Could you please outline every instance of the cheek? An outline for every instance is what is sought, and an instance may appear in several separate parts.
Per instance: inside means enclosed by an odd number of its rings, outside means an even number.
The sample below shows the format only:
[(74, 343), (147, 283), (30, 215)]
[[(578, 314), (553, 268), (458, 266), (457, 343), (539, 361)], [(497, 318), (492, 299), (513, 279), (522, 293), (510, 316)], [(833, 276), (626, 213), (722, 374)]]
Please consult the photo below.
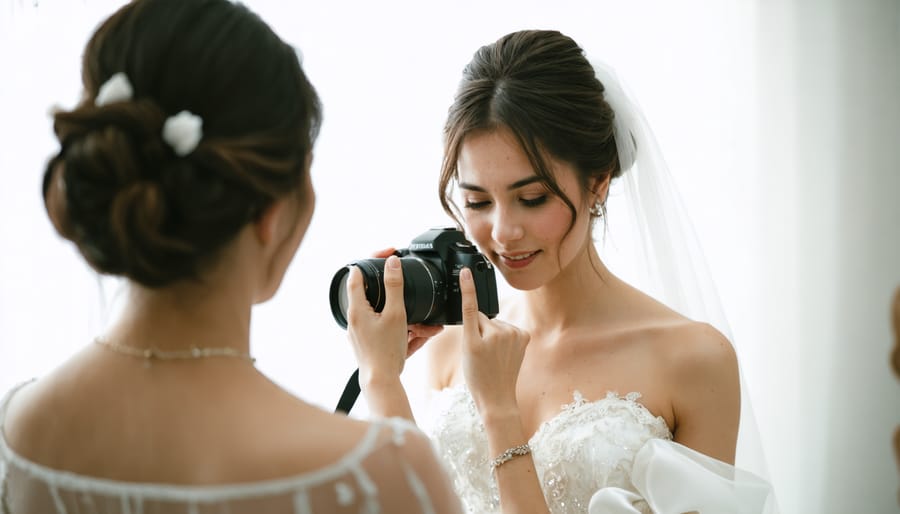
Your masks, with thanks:
[[(534, 222), (531, 227), (535, 234), (548, 240), (553, 241), (561, 241), (566, 234), (572, 221), (572, 213), (564, 203), (560, 202), (549, 206), (539, 215), (534, 217)], [(569, 234), (570, 237), (573, 233), (574, 229)]]
[[(567, 234), (565, 232), (568, 228), (568, 224), (564, 224), (558, 236), (561, 239), (559, 245), (562, 259), (567, 260), (580, 251), (587, 240), (591, 238), (589, 226), (590, 224), (590, 218), (587, 212), (579, 212), (574, 224)], [(569, 214), (567, 220), (572, 219)]]
[(468, 237), (478, 246), (484, 250), (486, 246), (491, 240), (492, 226), (488, 216), (481, 216), (476, 213), (464, 215), (463, 220)]

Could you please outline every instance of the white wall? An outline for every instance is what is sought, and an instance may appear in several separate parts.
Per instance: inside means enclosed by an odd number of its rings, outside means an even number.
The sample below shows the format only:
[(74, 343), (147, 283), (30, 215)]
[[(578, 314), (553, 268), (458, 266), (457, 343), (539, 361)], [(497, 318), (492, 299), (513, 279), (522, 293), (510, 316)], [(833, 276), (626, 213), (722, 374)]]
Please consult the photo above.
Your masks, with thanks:
[(783, 485), (786, 512), (899, 512), (897, 466), (890, 448), (890, 435), (900, 419), (900, 394), (887, 362), (893, 339), (888, 308), (894, 291), (900, 284), (900, 201), (900, 148), (900, 3), (893, 1), (844, 2), (826, 1), (767, 2), (758, 16), (759, 156), (764, 198), (760, 202), (765, 282), (778, 285), (766, 296), (761, 318), (768, 326), (768, 372), (780, 378), (766, 394), (773, 407), (770, 441), (780, 454), (770, 459)]
[[(256, 310), (252, 334), (259, 367), (300, 396), (331, 409), (353, 367), (352, 355), (327, 306), (327, 291), (332, 272), (344, 263), (389, 245), (402, 246), (425, 228), (448, 223), (436, 200), (436, 179), (440, 158), (440, 130), (462, 67), (478, 46), (519, 28), (558, 28), (581, 42), (591, 56), (615, 65), (641, 100), (692, 215), (733, 328), (784, 513), (896, 512), (897, 473), (889, 452), (889, 432), (900, 420), (900, 386), (886, 368), (890, 339), (887, 307), (891, 292), (900, 282), (900, 254), (897, 159), (900, 112), (895, 94), (900, 90), (900, 9), (896, 0), (758, 2), (714, 0), (617, 2), (461, 1), (441, 4), (399, 1), (303, 4), (273, 0), (247, 2), (304, 54), (304, 66), (325, 104), (325, 120), (312, 171), (319, 201), (312, 226), (277, 298)], [(47, 223), (39, 195), (42, 164), (54, 148), (46, 110), (52, 103), (71, 105), (79, 92), (79, 54), (93, 26), (120, 1), (10, 0), (0, 4), (0, 174), (0, 391), (23, 379), (44, 374), (101, 329), (110, 307), (101, 305), (98, 281)], [(421, 359), (412, 358), (405, 381), (412, 387), (422, 378)]]

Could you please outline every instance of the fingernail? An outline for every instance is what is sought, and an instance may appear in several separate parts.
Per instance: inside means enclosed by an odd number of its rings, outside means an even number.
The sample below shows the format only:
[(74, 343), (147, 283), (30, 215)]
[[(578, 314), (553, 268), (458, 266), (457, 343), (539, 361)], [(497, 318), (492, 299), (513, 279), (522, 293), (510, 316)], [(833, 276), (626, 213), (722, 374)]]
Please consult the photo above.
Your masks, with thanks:
[(400, 262), (398, 257), (394, 256), (390, 256), (389, 258), (388, 256), (387, 263), (388, 267), (395, 270), (400, 268)]
[(460, 279), (462, 280), (466, 280), (468, 281), (472, 279), (472, 277), (471, 272), (469, 268), (463, 268), (460, 272)]

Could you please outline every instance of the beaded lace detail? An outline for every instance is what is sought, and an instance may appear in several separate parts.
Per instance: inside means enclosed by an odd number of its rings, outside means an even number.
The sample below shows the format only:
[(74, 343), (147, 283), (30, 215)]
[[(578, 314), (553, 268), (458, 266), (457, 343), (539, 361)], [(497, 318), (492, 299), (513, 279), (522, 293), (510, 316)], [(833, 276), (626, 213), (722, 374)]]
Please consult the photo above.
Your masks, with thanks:
[[(635, 491), (631, 481), (632, 461), (637, 451), (649, 440), (655, 438), (670, 440), (672, 436), (663, 418), (654, 415), (639, 402), (641, 394), (634, 392), (621, 396), (611, 391), (603, 399), (588, 401), (576, 390), (573, 402), (563, 405), (559, 413), (542, 424), (529, 441), (544, 495), (553, 514), (586, 513), (591, 496), (599, 489), (612, 486)], [(432, 423), (429, 430), (454, 480), (454, 484), (469, 513), (499, 513), (499, 494), (490, 467), (487, 438), (472, 397), (463, 385), (435, 393), (430, 407)]]

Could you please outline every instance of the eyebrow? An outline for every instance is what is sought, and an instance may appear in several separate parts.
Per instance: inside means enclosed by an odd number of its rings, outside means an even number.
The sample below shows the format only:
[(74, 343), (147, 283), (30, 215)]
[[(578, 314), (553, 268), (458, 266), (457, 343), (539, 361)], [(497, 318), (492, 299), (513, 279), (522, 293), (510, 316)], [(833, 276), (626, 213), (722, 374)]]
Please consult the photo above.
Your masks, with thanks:
[[(537, 175), (533, 175), (524, 179), (518, 180), (507, 187), (507, 190), (514, 190), (536, 182), (541, 182), (544, 180)], [(457, 185), (462, 189), (479, 192), (486, 192), (485, 188), (469, 183), (462, 182)]]

